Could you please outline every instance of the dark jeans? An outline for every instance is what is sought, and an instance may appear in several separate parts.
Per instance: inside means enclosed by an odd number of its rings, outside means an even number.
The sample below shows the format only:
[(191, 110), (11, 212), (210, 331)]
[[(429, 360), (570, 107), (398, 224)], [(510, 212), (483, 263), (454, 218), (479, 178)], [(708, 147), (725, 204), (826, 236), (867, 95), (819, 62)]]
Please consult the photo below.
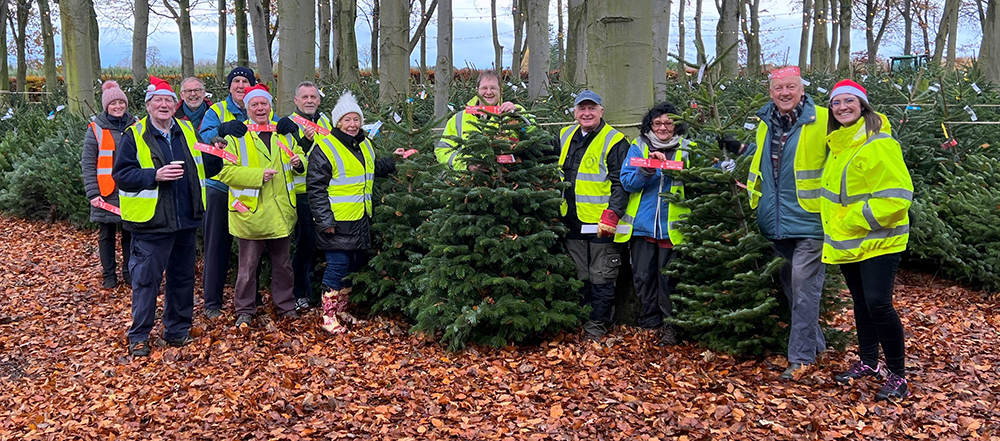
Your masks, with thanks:
[(346, 287), (352, 287), (351, 280), (343, 280), (347, 275), (358, 271), (365, 262), (366, 254), (366, 250), (350, 250), (348, 251), (336, 250), (334, 251), (325, 251), (327, 263), (323, 278), (323, 285), (328, 288), (335, 290), (339, 290)]
[(841, 265), (841, 270), (853, 298), (855, 319), (858, 338), (860, 358), (868, 366), (877, 366), (880, 345), (885, 356), (887, 368), (898, 376), (905, 377), (905, 346), (903, 326), (897, 312), (893, 306), (892, 299), (896, 272), (900, 261), (900, 252), (871, 258), (858, 262)]
[(662, 326), (666, 317), (672, 316), (672, 304), (670, 296), (677, 283), (677, 279), (672, 279), (662, 272), (666, 265), (677, 256), (676, 251), (670, 248), (661, 248), (655, 243), (648, 242), (645, 237), (634, 237), (630, 242), (633, 281), (637, 296), (641, 304), (641, 311), (638, 321), (638, 325), (645, 328), (653, 328)]
[(313, 268), (313, 257), (315, 253), (316, 239), (315, 224), (308, 203), (307, 194), (296, 194), (296, 202), (297, 220), (294, 230), (294, 241), (295, 245), (291, 263), (294, 273), (294, 298), (312, 298), (311, 275)]
[(207, 207), (204, 217), (204, 227), (203, 231), (204, 249), (203, 289), (204, 309), (222, 310), (223, 293), (230, 261), (233, 239), (228, 229), (228, 193), (220, 191), (208, 185), (206, 189)]
[(279, 239), (259, 240), (239, 239), (239, 265), (234, 298), (235, 309), (238, 314), (257, 314), (258, 272), (262, 254), (266, 248), (271, 260), (271, 295), (278, 314), (283, 314), (294, 310), (293, 281), (293, 274), (290, 261), (290, 236)]
[(146, 341), (154, 324), (159, 290), (165, 271), (166, 278), (162, 318), (164, 329), (163, 338), (168, 339), (178, 339), (187, 336), (192, 323), (196, 252), (196, 229), (186, 229), (167, 235), (158, 235), (156, 239), (148, 239), (141, 235), (133, 236), (131, 247), (130, 271), (132, 278), (132, 323), (128, 331), (129, 342)]
[[(104, 279), (115, 279), (117, 275), (116, 248), (116, 231), (121, 229), (121, 223), (99, 223), (99, 251), (102, 268), (102, 275)], [(122, 270), (122, 276), (127, 280), (130, 275), (129, 264), (131, 252), (131, 232), (125, 230), (121, 230), (121, 244), (123, 257)]]
[(595, 242), (590, 240), (576, 239), (566, 239), (566, 245), (567, 249), (575, 264), (577, 271), (577, 278), (585, 282), (582, 293), (584, 304), (592, 307), (590, 320), (595, 322), (608, 323), (612, 321), (614, 314), (615, 282), (621, 262), (618, 243), (610, 242)]

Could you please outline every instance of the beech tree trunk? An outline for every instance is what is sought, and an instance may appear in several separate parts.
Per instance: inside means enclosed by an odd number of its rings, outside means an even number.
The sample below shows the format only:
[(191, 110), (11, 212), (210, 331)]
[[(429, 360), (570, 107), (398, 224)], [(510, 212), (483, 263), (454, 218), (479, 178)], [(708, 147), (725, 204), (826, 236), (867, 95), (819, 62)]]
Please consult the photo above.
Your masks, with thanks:
[[(590, 0), (588, 6), (588, 56), (589, 62), (588, 82), (603, 99), (604, 117), (611, 125), (638, 122), (653, 103), (651, 91), (653, 87), (652, 62), (653, 55), (652, 42), (652, 0), (636, 0), (628, 2), (618, 2), (611, 0)], [(633, 136), (638, 133), (634, 130), (628, 130)]]
[(218, 41), (217, 54), (216, 79), (219, 80), (226, 77), (226, 58), (227, 48), (226, 44), (227, 36), (227, 12), (225, 0), (217, 0), (218, 22)]
[(800, 39), (799, 58), (798, 65), (800, 69), (804, 71), (808, 68), (809, 44), (810, 33), (812, 22), (812, 0), (803, 0), (802, 29)]
[[(31, 4), (30, 0), (17, 0), (15, 13), (16, 23), (16, 33), (14, 33), (16, 52), (16, 60), (17, 64), (16, 73), (16, 92), (26, 92), (26, 86), (27, 65), (26, 56), (26, 32), (31, 9)], [(6, 63), (7, 60), (0, 60)]]
[(262, 5), (261, 0), (249, 0), (248, 5), (249, 9), (251, 26), (253, 34), (254, 48), (257, 60), (257, 67), (256, 72), (259, 77), (259, 81), (271, 87), (274, 86), (273, 62), (270, 51), (268, 30), (269, 22)]
[(318, 10), (319, 54), (319, 65), (318, 70), (319, 78), (324, 80), (329, 79), (331, 71), (330, 65), (331, 61), (330, 53), (331, 47), (331, 43), (332, 23), (331, 19), (332, 11), (330, 0), (318, 0), (317, 6)]
[(498, 73), (502, 73), (502, 55), (503, 47), (500, 43), (498, 30), (497, 15), (497, 0), (490, 0), (491, 14), (491, 26), (495, 56), (494, 64), (494, 68)]
[(410, 64), (408, 60), (409, 54), (409, 8), (407, 2), (395, 1), (389, 1), (382, 5), (380, 21), (381, 35), (380, 48), (379, 101), (384, 104), (394, 103), (406, 97), (409, 91)]
[(528, 24), (528, 45), (531, 49), (529, 55), (529, 72), (528, 93), (529, 99), (534, 100), (547, 93), (549, 81), (550, 49), (548, 28), (549, 20), (549, 0), (528, 0), (530, 13)]
[[(97, 113), (95, 103), (94, 87), (95, 83), (93, 64), (94, 63), (91, 43), (96, 33), (96, 28), (92, 32), (89, 0), (60, 0), (60, 15), (64, 73), (69, 111), (81, 116), (88, 116)], [(74, 68), (65, 68), (70, 65)]]
[(1000, 84), (1000, 0), (989, 0), (985, 15), (986, 19), (983, 29), (983, 37), (980, 49), (979, 61), (984, 70), (984, 73), (987, 79), (995, 84)]
[(728, 0), (716, 0), (716, 6), (720, 16), (716, 30), (716, 57), (719, 61), (718, 65), (721, 78), (735, 78), (739, 72), (739, 50), (734, 46), (738, 44), (739, 38), (740, 11), (741, 5), (739, 1)]
[(707, 63), (707, 56), (702, 36), (703, 0), (695, 0), (695, 15), (694, 19), (695, 23), (695, 45), (697, 52), (697, 61), (699, 65), (703, 65)]
[(747, 45), (747, 74), (754, 77), (759, 76), (762, 72), (762, 51), (760, 41), (760, 0), (746, 0), (746, 7), (745, 14), (746, 19), (742, 20), (742, 28), (744, 35), (744, 40)]
[(827, 72), (836, 69), (838, 52), (839, 38), (840, 34), (838, 25), (836, 24), (839, 20), (839, 13), (840, 13), (838, 0), (830, 0), (828, 7), (828, 12), (832, 26), (829, 32), (830, 36), (830, 43), (828, 47), (829, 58), (827, 64)]
[(851, 41), (850, 37), (852, 14), (852, 0), (840, 0), (839, 21), (839, 34), (840, 32), (837, 70), (842, 74), (847, 75), (851, 75)]
[(58, 81), (55, 58), (54, 39), (54, 33), (48, 0), (38, 0), (38, 4), (40, 16), (44, 58), (43, 63), (43, 69), (45, 76), (45, 91), (50, 93), (55, 92), (58, 88)]
[(913, 22), (912, 0), (903, 0), (903, 9), (902, 13), (904, 21), (904, 46), (903, 53), (910, 56), (913, 52), (912, 45), (912, 40), (913, 32), (912, 28)]
[(237, 54), (237, 65), (247, 67), (249, 66), (249, 39), (247, 13), (247, 0), (234, 0), (235, 6), (235, 19)]
[(557, 68), (561, 79), (562, 75), (566, 68), (565, 49), (565, 36), (563, 4), (563, 0), (557, 0), (557, 47), (556, 45), (557, 53)]
[(316, 5), (315, 0), (281, 0), (278, 4), (278, 21), (279, 25), (278, 36), (279, 41), (278, 86), (275, 96), (276, 113), (283, 115), (289, 114), (295, 110), (293, 99), (296, 86), (303, 81), (315, 81), (316, 76), (315, 57), (316, 27), (311, 25), (314, 21), (316, 16)]
[[(336, 25), (334, 31), (336, 32), (334, 58), (334, 75), (341, 81), (345, 83), (354, 83), (360, 77), (356, 35), (355, 28), (357, 0), (338, 0), (336, 4), (337, 8), (334, 12), (336, 19)], [(373, 73), (377, 74), (376, 60), (373, 58)], [(378, 29), (378, 25), (375, 25), (374, 29)], [(372, 34), (377, 36), (377, 32)]]
[(454, 75), (453, 66), (452, 42), (453, 27), (452, 0), (439, 0), (437, 30), (437, 58), (435, 70), (435, 99), (434, 112), (435, 118), (442, 118), (450, 112), (448, 108), (452, 80)]
[(687, 64), (685, 57), (686, 49), (685, 34), (686, 36), (685, 10), (686, 0), (683, 0), (678, 3), (678, 35), (679, 39), (678, 48), (678, 77), (683, 83), (687, 78)]
[[(0, 60), (4, 60), (0, 64), (0, 90), (5, 91), (5, 92), (10, 90), (10, 80), (8, 63), (5, 61), (8, 59), (7, 38), (7, 32), (0, 32)], [(9, 14), (8, 3), (6, 0), (0, 0), (0, 28), (5, 29)]]
[(567, 66), (566, 80), (572, 84), (579, 84), (585, 82), (587, 54), (586, 43), (587, 4), (586, 0), (567, 0), (568, 10), (567, 9), (568, 21), (567, 46), (566, 61)]
[(93, 79), (100, 82), (102, 77), (101, 56), (100, 58), (99, 26), (97, 20), (97, 15), (94, 6), (93, 0), (88, 0), (86, 7), (88, 8), (90, 15), (90, 39), (92, 63), (91, 63)]
[(524, 34), (524, 30), (529, 13), (527, 9), (528, 0), (512, 0), (513, 5), (512, 10), (514, 29), (513, 30), (514, 36), (511, 71), (513, 77), (512, 81), (516, 83), (520, 82), (523, 52), (528, 43), (523, 38)]
[[(380, 43), (380, 21), (381, 15), (380, 0), (373, 0), (372, 27), (370, 48), (371, 68), (372, 75), (379, 76), (379, 63), (380, 57), (379, 53)], [(353, 2), (357, 0), (349, 0)]]
[(653, 49), (654, 101), (660, 102), (666, 99), (666, 75), (669, 65), (669, 38), (670, 18), (671, 0), (653, 0), (652, 21)]
[(829, 59), (829, 45), (827, 37), (827, 25), (826, 21), (827, 13), (827, 0), (814, 0), (813, 17), (812, 47), (810, 56), (811, 62), (811, 70), (815, 72), (827, 72)]

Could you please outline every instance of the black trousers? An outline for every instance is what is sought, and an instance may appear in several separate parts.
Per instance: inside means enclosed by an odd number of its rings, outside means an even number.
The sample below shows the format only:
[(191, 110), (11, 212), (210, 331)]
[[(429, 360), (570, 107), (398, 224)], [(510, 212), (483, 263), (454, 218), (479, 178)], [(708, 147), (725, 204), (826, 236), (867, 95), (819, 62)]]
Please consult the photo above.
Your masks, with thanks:
[(203, 295), (205, 309), (222, 310), (223, 291), (227, 277), (232, 249), (233, 238), (228, 229), (228, 194), (210, 186), (206, 188), (207, 208), (204, 218), (203, 238), (204, 242)]
[[(117, 275), (116, 248), (116, 232), (122, 228), (120, 223), (103, 223), (98, 223), (99, 227), (99, 251), (102, 268), (102, 275), (104, 279), (116, 279)], [(128, 279), (130, 274), (129, 265), (131, 250), (131, 232), (122, 229), (120, 241), (123, 255), (122, 272), (123, 278)]]
[(665, 318), (672, 316), (672, 304), (670, 296), (678, 281), (662, 273), (667, 264), (676, 257), (677, 253), (671, 248), (661, 248), (655, 243), (648, 242), (645, 237), (635, 237), (630, 241), (631, 259), (633, 281), (637, 296), (641, 304), (641, 311), (637, 323), (644, 328), (653, 328), (663, 326)]
[(296, 202), (297, 220), (294, 230), (294, 250), (291, 260), (292, 268), (294, 272), (294, 295), (295, 299), (312, 297), (311, 278), (316, 247), (316, 239), (315, 224), (308, 203), (307, 194), (296, 194)]
[(887, 368), (898, 376), (905, 377), (905, 347), (903, 326), (892, 302), (892, 298), (896, 272), (900, 261), (900, 252), (871, 258), (863, 261), (841, 265), (841, 270), (853, 298), (855, 319), (859, 345), (860, 359), (868, 366), (877, 366), (880, 345), (885, 356)]

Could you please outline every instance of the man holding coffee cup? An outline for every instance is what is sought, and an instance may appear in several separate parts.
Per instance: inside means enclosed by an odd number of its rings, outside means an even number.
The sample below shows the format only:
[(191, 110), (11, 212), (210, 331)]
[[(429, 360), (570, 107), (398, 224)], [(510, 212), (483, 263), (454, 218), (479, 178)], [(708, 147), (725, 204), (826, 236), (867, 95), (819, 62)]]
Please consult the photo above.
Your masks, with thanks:
[(205, 207), (205, 178), (221, 171), (222, 159), (204, 154), (194, 148), (197, 141), (196, 133), (190, 122), (173, 119), (177, 99), (169, 84), (151, 75), (145, 98), (147, 116), (124, 132), (111, 174), (119, 188), (121, 211), (124, 229), (132, 232), (132, 257), (129, 264), (132, 277), (132, 323), (128, 332), (130, 355), (146, 357), (150, 353), (149, 335), (155, 320), (157, 294), (165, 271), (166, 277), (163, 319), (164, 331), (163, 338), (169, 346), (184, 346), (192, 341), (189, 332), (192, 322), (196, 248), (196, 230), (201, 225)]

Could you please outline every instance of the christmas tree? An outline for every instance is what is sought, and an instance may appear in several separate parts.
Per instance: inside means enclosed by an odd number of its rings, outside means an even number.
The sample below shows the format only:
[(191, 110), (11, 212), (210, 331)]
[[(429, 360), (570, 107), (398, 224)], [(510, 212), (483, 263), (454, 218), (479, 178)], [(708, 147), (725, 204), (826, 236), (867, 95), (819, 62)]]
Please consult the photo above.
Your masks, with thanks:
[(429, 250), (413, 271), (419, 273), (416, 282), (422, 294), (409, 305), (417, 317), (413, 331), (431, 335), (441, 331), (441, 341), (454, 351), (471, 342), (499, 347), (576, 327), (584, 315), (584, 308), (580, 306), (578, 292), (582, 282), (574, 280), (575, 270), (572, 260), (559, 248), (566, 228), (557, 222), (561, 202), (558, 166), (553, 163), (549, 143), (551, 136), (542, 130), (532, 130), (515, 114), (491, 115), (492, 124), (478, 123), (481, 132), (472, 132), (459, 145), (459, 154), (465, 156), (468, 169), (449, 172), (431, 192), (440, 206), (418, 230), (418, 240), (426, 244)]

